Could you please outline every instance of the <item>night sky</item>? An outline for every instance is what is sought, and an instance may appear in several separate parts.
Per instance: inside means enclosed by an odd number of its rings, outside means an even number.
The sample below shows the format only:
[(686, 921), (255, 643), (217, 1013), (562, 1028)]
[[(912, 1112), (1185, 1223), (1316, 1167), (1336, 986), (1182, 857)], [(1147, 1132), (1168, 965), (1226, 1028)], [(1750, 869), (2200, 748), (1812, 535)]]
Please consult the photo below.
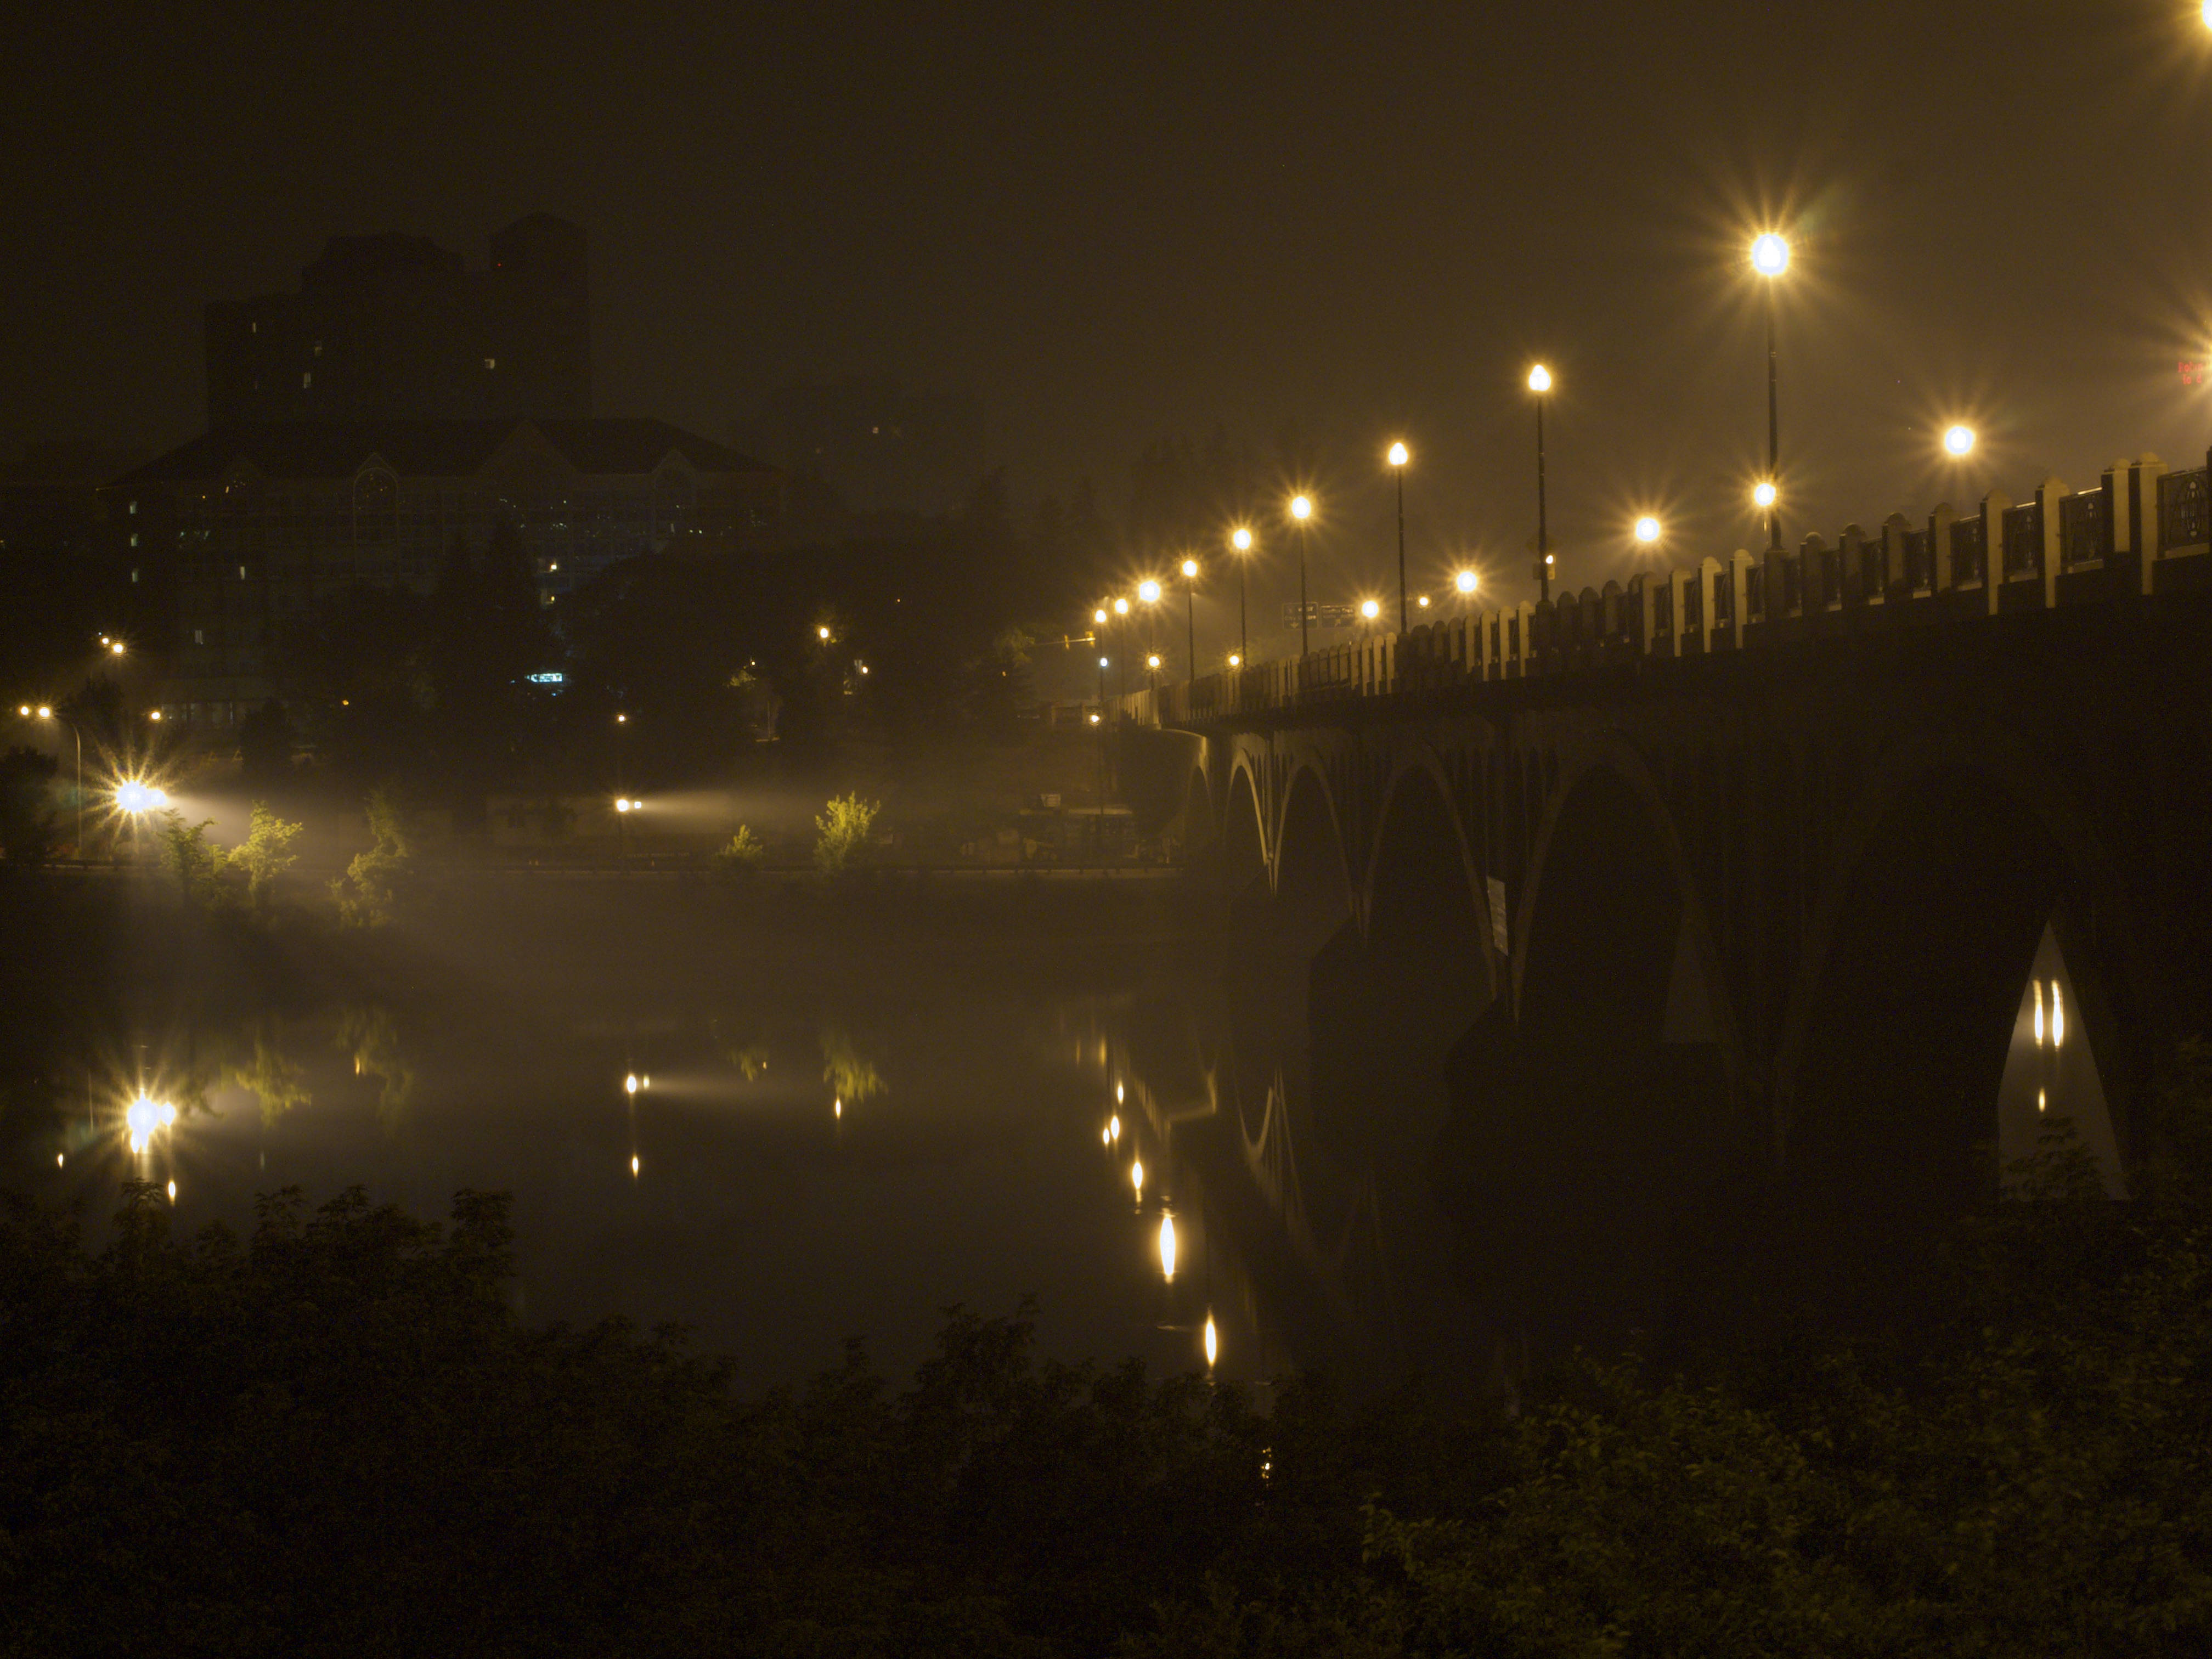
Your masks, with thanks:
[[(1625, 571), (1633, 512), (1659, 512), (1676, 556), (1757, 544), (1747, 491), (1765, 447), (1760, 321), (1744, 246), (1770, 223), (1793, 235), (1797, 257), (1782, 292), (1782, 416), (1790, 536), (2033, 481), (2051, 469), (2078, 487), (2124, 452), (2199, 459), (2212, 432), (2212, 392), (2176, 369), (2212, 335), (2212, 40), (2192, 0), (2042, 0), (2032, 6), (1874, 3), (1359, 6), (519, 6), (226, 8), (146, 8), (106, 18), (48, 7), (11, 25), (0, 441), (98, 438), (152, 450), (190, 437), (202, 419), (201, 307), (290, 287), (332, 233), (426, 234), (481, 265), (490, 230), (541, 209), (590, 230), (599, 411), (657, 415), (723, 440), (779, 386), (866, 374), (976, 398), (1019, 501), (1093, 474), (1110, 508), (1148, 441), (1215, 427), (1265, 453), (1292, 422), (1333, 458), (1318, 486), (1334, 535), (1381, 566), (1388, 538), (1380, 452), (1406, 436), (1417, 564), (1470, 548), (1499, 577), (1525, 578), (1534, 518), (1532, 414), (1521, 381), (1532, 356), (1553, 368), (1553, 527), (1577, 580)], [(1954, 417), (1983, 432), (1966, 489), (1938, 463), (1935, 434)]]

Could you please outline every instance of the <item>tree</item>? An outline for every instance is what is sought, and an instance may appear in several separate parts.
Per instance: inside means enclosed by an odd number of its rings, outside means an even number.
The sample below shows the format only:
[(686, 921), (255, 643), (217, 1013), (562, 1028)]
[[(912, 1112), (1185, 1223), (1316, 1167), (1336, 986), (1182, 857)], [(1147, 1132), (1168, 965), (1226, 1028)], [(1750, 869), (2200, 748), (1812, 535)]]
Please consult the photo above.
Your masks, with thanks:
[(52, 856), (57, 840), (56, 821), (49, 797), (58, 765), (55, 759), (30, 748), (18, 746), (0, 756), (0, 862), (20, 867), (40, 865)]
[(345, 876), (331, 880), (331, 890), (338, 908), (342, 926), (365, 927), (380, 927), (392, 919), (397, 901), (396, 879), (406, 870), (411, 850), (400, 823), (398, 810), (388, 792), (380, 787), (368, 797), (366, 814), (374, 844), (350, 861)]
[(224, 850), (206, 839), (212, 818), (191, 824), (176, 808), (167, 808), (157, 816), (155, 835), (162, 867), (177, 884), (180, 896), (191, 904), (204, 905), (221, 902), (225, 894), (219, 876), (227, 858)]
[(229, 852), (228, 860), (246, 872), (249, 900), (258, 908), (266, 907), (276, 878), (294, 863), (298, 855), (289, 850), (291, 842), (303, 831), (304, 823), (280, 819), (263, 801), (255, 800), (251, 806), (248, 838)]

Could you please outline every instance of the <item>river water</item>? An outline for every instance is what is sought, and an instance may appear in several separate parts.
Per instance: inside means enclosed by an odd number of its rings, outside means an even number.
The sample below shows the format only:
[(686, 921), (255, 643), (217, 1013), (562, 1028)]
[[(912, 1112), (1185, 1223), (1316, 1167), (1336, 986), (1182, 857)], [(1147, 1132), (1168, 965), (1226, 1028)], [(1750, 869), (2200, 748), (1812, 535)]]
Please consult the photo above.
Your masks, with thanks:
[(178, 1226), (250, 1227), (255, 1194), (295, 1185), (317, 1203), (348, 1186), (433, 1218), (464, 1188), (513, 1194), (521, 1312), (531, 1320), (680, 1322), (753, 1385), (797, 1381), (836, 1363), (849, 1337), (895, 1372), (918, 1359), (949, 1306), (1004, 1314), (1032, 1297), (1048, 1353), (1202, 1370), (1210, 1319), (1218, 1376), (1261, 1382), (1295, 1364), (1379, 1381), (1413, 1365), (1455, 1364), (1444, 1258), (1414, 1136), (1405, 1158), (1336, 1146), (1306, 1095), (1298, 1043), (1231, 1039), (1212, 948), (1181, 927), (1171, 882), (1097, 904), (1045, 884), (1006, 883), (932, 897), (920, 922), (897, 915), (911, 896), (895, 888), (825, 915), (801, 892), (737, 896), (709, 884), (511, 876), (428, 888), (403, 920), (331, 967), (312, 927), (245, 947), (282, 981), (277, 994), (217, 994), (222, 969), (152, 976), (132, 968), (136, 950), (236, 952), (222, 928), (181, 946), (125, 904), (104, 976), (65, 1022), (9, 1041), (41, 1046), (46, 1111), (12, 1113), (3, 1170), (9, 1187), (101, 1217), (128, 1176), (173, 1184)]

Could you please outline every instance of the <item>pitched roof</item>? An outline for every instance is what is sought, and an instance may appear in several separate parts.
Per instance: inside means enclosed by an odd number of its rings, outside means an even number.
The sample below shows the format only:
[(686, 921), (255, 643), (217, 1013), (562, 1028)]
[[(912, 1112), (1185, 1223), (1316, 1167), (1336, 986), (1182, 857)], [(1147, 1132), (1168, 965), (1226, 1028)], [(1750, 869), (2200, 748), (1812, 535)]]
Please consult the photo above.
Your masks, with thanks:
[(242, 459), (267, 477), (289, 479), (351, 477), (373, 454), (403, 476), (465, 477), (482, 470), (520, 427), (533, 427), (580, 474), (635, 475), (651, 472), (672, 453), (679, 454), (698, 472), (772, 474), (775, 469), (658, 419), (609, 417), (545, 420), (457, 420), (262, 422), (215, 429), (116, 479), (118, 486), (193, 482), (218, 478)]

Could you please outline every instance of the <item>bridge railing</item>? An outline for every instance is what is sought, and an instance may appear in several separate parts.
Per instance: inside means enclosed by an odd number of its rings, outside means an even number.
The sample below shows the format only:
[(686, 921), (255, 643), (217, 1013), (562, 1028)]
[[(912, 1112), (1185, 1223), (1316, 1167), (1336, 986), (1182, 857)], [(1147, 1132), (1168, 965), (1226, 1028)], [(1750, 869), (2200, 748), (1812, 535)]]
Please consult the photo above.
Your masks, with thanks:
[(1735, 553), (1510, 608), (1467, 611), (1410, 629), (1136, 693), (1120, 700), (1119, 717), (1145, 724), (1201, 723), (1488, 682), (1598, 672), (1646, 659), (1777, 647), (1838, 631), (1985, 617), (2212, 586), (2212, 453), (2206, 467), (2170, 472), (2154, 454), (2114, 464), (2094, 489), (2075, 494), (2053, 476), (2019, 504), (1994, 490), (1964, 514), (1941, 503), (1918, 523), (1894, 513), (1875, 532), (1847, 525), (1833, 547), (1814, 532), (1796, 549)]

